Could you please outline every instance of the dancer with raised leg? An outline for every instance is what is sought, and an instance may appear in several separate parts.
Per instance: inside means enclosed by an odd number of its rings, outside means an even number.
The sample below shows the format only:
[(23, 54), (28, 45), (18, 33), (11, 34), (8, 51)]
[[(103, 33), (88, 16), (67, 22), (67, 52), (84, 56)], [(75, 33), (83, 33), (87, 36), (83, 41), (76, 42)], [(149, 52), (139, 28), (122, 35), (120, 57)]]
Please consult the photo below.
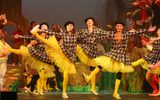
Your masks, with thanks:
[[(67, 75), (71, 74), (75, 74), (76, 72), (75, 66), (74, 64), (76, 61), (76, 54), (77, 36), (75, 32), (74, 25), (75, 24), (71, 21), (69, 21), (65, 23), (66, 32), (64, 33), (58, 33), (50, 31), (45, 31), (46, 33), (54, 35), (48, 38), (50, 39), (41, 38), (43, 37), (39, 36), (37, 32), (39, 31), (38, 26), (37, 26), (32, 30), (32, 34), (35, 36), (46, 45), (46, 49), (45, 47), (46, 52), (52, 61), (59, 67), (59, 71), (63, 73), (63, 85), (62, 98), (68, 98), (67, 91), (66, 93), (67, 89), (68, 80), (69, 76)], [(60, 38), (61, 36), (61, 39), (58, 43), (55, 37), (57, 34)]]
[(150, 66), (155, 64), (158, 63), (159, 59), (160, 61), (160, 47), (159, 49), (160, 45), (160, 38), (159, 40), (160, 34), (160, 28), (158, 28), (156, 32), (158, 36), (159, 37), (151, 39), (152, 44), (153, 48), (147, 56), (145, 56), (142, 58), (134, 62), (132, 62), (132, 66), (136, 66), (140, 65), (145, 69), (147, 70), (146, 76), (146, 80), (148, 81), (151, 86), (153, 90), (154, 91), (150, 94), (148, 95), (151, 96), (157, 96), (158, 94), (158, 87), (157, 89), (158, 79), (157, 74), (159, 74), (160, 72), (160, 67), (158, 67), (154, 69), (154, 66), (153, 69), (155, 70), (149, 70), (152, 69)]
[[(90, 71), (92, 72), (97, 65), (96, 64), (94, 60), (93, 59), (101, 55), (100, 54), (98, 51), (97, 44), (97, 43), (101, 41), (107, 37), (107, 36), (110, 32), (108, 30), (108, 32), (96, 27), (95, 23), (96, 23), (94, 18), (93, 17), (89, 17), (85, 19), (85, 23), (87, 28), (86, 29), (82, 29), (77, 32), (77, 34), (80, 36), (78, 37), (79, 43), (77, 47), (77, 55), (81, 62), (87, 65), (88, 66), (90, 66)], [(98, 94), (96, 90), (96, 75), (93, 75), (91, 78), (91, 91), (94, 95), (98, 95)]]
[(128, 41), (131, 36), (139, 33), (143, 33), (147, 31), (148, 30), (141, 30), (141, 29), (137, 31), (133, 30), (132, 30), (128, 32), (124, 32), (124, 23), (117, 21), (119, 22), (115, 22), (115, 27), (116, 31), (112, 33), (110, 33), (106, 39), (108, 39), (112, 40), (112, 46), (110, 51), (105, 54), (105, 56), (101, 56), (94, 59), (94, 60), (98, 66), (94, 70), (89, 76), (85, 74), (84, 75), (86, 79), (86, 81), (89, 81), (93, 75), (97, 74), (100, 70), (109, 72), (113, 72), (117, 73), (117, 78), (115, 83), (114, 94), (113, 92), (113, 97), (117, 99), (121, 99), (120, 94), (119, 96), (118, 91), (121, 81), (122, 73), (126, 73), (133, 72), (134, 70), (131, 65), (131, 63), (127, 53), (127, 45)]

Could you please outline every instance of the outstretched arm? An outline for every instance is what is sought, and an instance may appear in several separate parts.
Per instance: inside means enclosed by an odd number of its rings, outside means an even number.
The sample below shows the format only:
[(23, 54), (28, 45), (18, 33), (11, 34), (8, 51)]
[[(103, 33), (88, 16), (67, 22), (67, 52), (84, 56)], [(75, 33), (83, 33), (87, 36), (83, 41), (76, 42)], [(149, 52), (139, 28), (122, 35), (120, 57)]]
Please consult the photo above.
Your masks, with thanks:
[(154, 32), (156, 29), (155, 25), (154, 27), (149, 27), (149, 29), (141, 29), (137, 30), (131, 29), (130, 31), (126, 32), (127, 37), (128, 36), (132, 36), (138, 34), (142, 34), (146, 32)]
[(147, 29), (141, 29), (137, 30), (131, 29), (130, 31), (126, 32), (127, 37), (128, 36), (132, 36), (137, 34), (141, 34), (147, 32)]
[(112, 38), (114, 31), (107, 31), (100, 29), (98, 29), (98, 33), (100, 34), (97, 34), (97, 40), (100, 41), (106, 39), (112, 39)]
[(36, 38), (34, 36), (30, 35), (20, 35), (16, 34), (15, 36), (14, 34), (14, 38), (18, 38), (30, 40), (36, 40)]
[(60, 37), (63, 35), (63, 32), (58, 32), (60, 33), (56, 32), (55, 32), (51, 30), (39, 30), (40, 33), (45, 33), (50, 36), (54, 35)]
[(156, 37), (158, 38), (154, 38), (152, 39), (153, 41), (160, 40), (160, 37)]

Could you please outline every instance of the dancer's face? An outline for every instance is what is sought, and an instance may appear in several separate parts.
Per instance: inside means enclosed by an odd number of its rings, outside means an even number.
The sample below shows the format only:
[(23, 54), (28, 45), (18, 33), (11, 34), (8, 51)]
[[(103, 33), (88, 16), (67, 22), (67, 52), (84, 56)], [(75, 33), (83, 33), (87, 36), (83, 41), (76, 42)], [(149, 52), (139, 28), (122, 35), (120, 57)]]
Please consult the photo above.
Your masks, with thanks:
[(87, 27), (91, 27), (95, 24), (94, 23), (92, 19), (88, 19), (86, 23), (87, 25)]
[(48, 26), (46, 25), (42, 25), (41, 28), (43, 30), (47, 30), (48, 28)]
[(72, 32), (74, 28), (74, 25), (72, 24), (68, 24), (66, 27), (66, 31), (68, 32)]
[[(41, 30), (47, 30), (48, 28), (48, 26), (44, 24), (44, 25), (41, 26)], [(47, 33), (42, 33), (40, 36), (44, 38), (45, 38), (46, 34)]]
[(124, 27), (122, 24), (116, 24), (116, 28), (115, 26), (117, 32), (122, 32), (122, 31)]

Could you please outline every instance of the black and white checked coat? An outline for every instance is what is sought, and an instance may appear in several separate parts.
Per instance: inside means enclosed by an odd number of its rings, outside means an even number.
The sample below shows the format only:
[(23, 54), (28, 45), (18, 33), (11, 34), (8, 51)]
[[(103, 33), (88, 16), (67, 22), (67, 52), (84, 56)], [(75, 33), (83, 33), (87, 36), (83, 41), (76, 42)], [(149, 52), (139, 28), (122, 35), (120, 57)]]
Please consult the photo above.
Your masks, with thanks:
[(159, 60), (160, 62), (160, 40), (156, 40), (152, 45), (153, 47), (152, 51), (146, 56), (144, 57), (145, 61), (146, 61), (151, 64), (156, 64)]
[[(30, 54), (35, 58), (45, 63), (52, 64), (54, 64), (49, 58), (45, 51), (45, 49), (44, 44), (43, 44), (39, 41), (37, 39), (38, 43), (34, 45), (31, 45), (33, 46), (28, 48)], [(36, 38), (34, 36), (30, 35), (18, 35), (19, 38), (21, 38), (29, 40), (36, 40)], [(45, 37), (48, 38), (48, 36)]]
[(130, 65), (131, 63), (131, 62), (127, 53), (127, 46), (129, 38), (133, 35), (140, 33), (146, 32), (145, 28), (144, 30), (140, 30), (135, 32), (123, 32), (121, 35), (121, 39), (120, 43), (117, 43), (116, 34), (117, 33), (113, 33), (109, 34), (108, 40), (109, 39), (111, 39), (112, 43), (112, 46), (110, 51), (105, 54), (106, 56), (111, 57), (111, 58), (127, 65)]
[(70, 35), (69, 34), (64, 32), (58, 33), (54, 32), (51, 30), (44, 30), (40, 32), (43, 32), (51, 36), (51, 35), (55, 35), (56, 36), (61, 37), (61, 41), (60, 39), (59, 44), (63, 52), (69, 60), (71, 60), (74, 64), (76, 61), (76, 52), (77, 40), (77, 36), (79, 36), (75, 33), (74, 33)]
[(88, 29), (82, 29), (77, 32), (78, 36), (78, 41), (80, 42), (78, 42), (80, 46), (86, 54), (87, 56), (91, 58), (95, 58), (101, 55), (100, 54), (98, 51), (97, 46), (97, 44), (98, 42), (104, 39), (107, 39), (105, 38), (109, 36), (107, 35), (114, 32), (112, 31), (105, 31), (101, 29), (97, 28), (95, 28), (94, 27), (93, 32), (90, 33)]

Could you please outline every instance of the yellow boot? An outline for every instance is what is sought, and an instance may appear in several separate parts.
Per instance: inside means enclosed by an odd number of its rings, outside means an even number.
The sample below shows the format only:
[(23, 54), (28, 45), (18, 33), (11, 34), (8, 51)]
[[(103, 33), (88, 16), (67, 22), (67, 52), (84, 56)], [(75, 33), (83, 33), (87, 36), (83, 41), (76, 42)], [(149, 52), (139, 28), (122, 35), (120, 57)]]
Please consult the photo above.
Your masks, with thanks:
[(146, 61), (143, 59), (143, 58), (136, 61), (131, 63), (131, 65), (135, 67), (139, 65), (144, 63)]
[(92, 87), (91, 91), (94, 95), (98, 95), (98, 94), (96, 90), (96, 75), (93, 75), (91, 79), (91, 83)]
[(40, 79), (40, 77), (37, 81), (37, 92), (40, 93), (41, 84)]
[(83, 74), (84, 78), (85, 76), (85, 81), (87, 82), (91, 81), (89, 80), (100, 71), (100, 68), (96, 67), (91, 73), (89, 76), (84, 73)]
[(64, 72), (63, 75), (63, 87), (62, 94), (62, 98), (68, 99), (69, 98), (66, 91), (67, 91), (68, 78), (68, 72)]
[(116, 78), (115, 86), (114, 90), (113, 97), (117, 99), (121, 99), (121, 98), (118, 93), (118, 91), (120, 84), (121, 80), (117, 79)]
[(40, 95), (44, 95), (43, 92), (44, 85), (45, 83), (45, 78), (46, 80), (45, 75), (45, 69), (43, 69), (38, 72), (40, 77), (38, 80), (39, 80), (39, 93)]
[(44, 79), (44, 90), (47, 91), (48, 91), (48, 85), (47, 87), (48, 83), (47, 85), (47, 79)]

